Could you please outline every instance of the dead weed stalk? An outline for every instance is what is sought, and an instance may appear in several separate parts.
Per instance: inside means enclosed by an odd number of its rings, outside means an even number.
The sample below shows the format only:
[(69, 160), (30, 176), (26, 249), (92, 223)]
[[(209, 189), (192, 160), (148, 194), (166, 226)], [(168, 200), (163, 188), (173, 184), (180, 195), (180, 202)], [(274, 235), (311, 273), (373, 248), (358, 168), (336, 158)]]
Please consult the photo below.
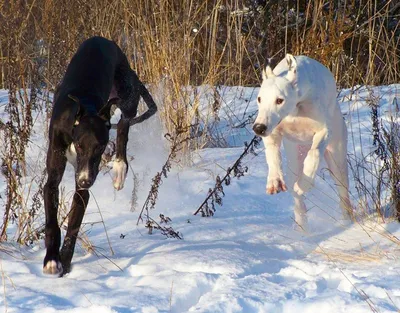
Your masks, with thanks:
[(222, 198), (225, 194), (223, 188), (223, 184), (229, 187), (232, 177), (241, 178), (248, 170), (247, 166), (243, 167), (242, 163), (242, 159), (249, 153), (256, 154), (254, 149), (255, 149), (260, 145), (261, 138), (257, 136), (254, 136), (250, 143), (245, 142), (245, 148), (242, 154), (238, 158), (232, 166), (227, 169), (226, 173), (222, 179), (218, 174), (215, 183), (214, 188), (209, 188), (208, 195), (193, 215), (197, 215), (200, 211), (203, 218), (213, 216), (216, 210), (215, 204), (222, 206)]

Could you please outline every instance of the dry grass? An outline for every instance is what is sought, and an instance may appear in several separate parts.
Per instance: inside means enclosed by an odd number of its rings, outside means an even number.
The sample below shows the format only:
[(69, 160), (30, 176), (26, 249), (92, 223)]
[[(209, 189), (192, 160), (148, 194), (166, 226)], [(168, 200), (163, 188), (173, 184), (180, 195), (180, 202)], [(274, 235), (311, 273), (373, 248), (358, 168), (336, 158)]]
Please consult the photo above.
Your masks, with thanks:
[[(349, 109), (352, 113), (353, 119), (348, 122), (348, 137), (354, 143), (348, 152), (349, 169), (355, 183), (356, 192), (353, 196), (353, 201), (356, 201), (359, 216), (360, 220), (366, 218), (383, 223), (389, 221), (394, 217), (400, 218), (399, 193), (400, 162), (399, 143), (400, 130), (397, 122), (400, 117), (398, 104), (399, 90), (391, 87), (391, 94), (384, 99), (390, 102), (383, 110), (381, 107), (383, 94), (372, 88), (366, 86), (361, 89), (355, 89), (345, 100), (352, 99), (354, 95), (358, 100), (352, 104), (356, 108), (350, 107)], [(358, 105), (360, 101), (369, 107), (371, 123), (364, 124), (359, 112)]]
[(384, 256), (376, 253), (372, 253), (364, 251), (359, 251), (359, 253), (355, 253), (354, 251), (348, 252), (341, 251), (330, 249), (322, 249), (318, 247), (312, 252), (321, 255), (325, 257), (330, 261), (350, 263), (363, 263), (378, 262), (382, 261)]
[[(100, 35), (115, 40), (126, 53), (131, 64), (156, 97), (165, 131), (172, 133), (178, 120), (193, 139), (187, 142), (181, 152), (190, 162), (190, 151), (206, 146), (212, 138), (207, 132), (207, 125), (217, 113), (212, 104), (207, 117), (200, 118), (199, 107), (201, 94), (188, 87), (206, 84), (211, 86), (226, 85), (258, 85), (261, 69), (267, 57), (275, 56), (276, 61), (281, 59), (285, 52), (308, 55), (320, 61), (332, 70), (340, 86), (347, 87), (359, 84), (386, 84), (399, 81), (400, 66), (399, 57), (400, 28), (398, 21), (400, 6), (397, 1), (347, 0), (328, 1), (316, 0), (312, 1), (192, 0), (187, 1), (161, 0), (94, 0), (89, 2), (81, 0), (42, 0), (14, 1), (0, 0), (0, 88), (9, 89), (10, 101), (6, 106), (11, 118), (9, 123), (0, 123), (1, 137), (7, 139), (2, 144), (3, 173), (7, 180), (7, 196), (2, 229), (2, 240), (6, 239), (7, 226), (14, 213), (22, 209), (18, 216), (27, 216), (23, 205), (27, 200), (20, 188), (25, 166), (25, 148), (31, 132), (33, 111), (41, 110), (49, 115), (52, 104), (38, 101), (40, 89), (46, 98), (59, 82), (72, 55), (83, 40), (94, 35)], [(33, 229), (21, 221), (21, 230), (32, 233)], [(214, 102), (218, 103), (217, 91)]]

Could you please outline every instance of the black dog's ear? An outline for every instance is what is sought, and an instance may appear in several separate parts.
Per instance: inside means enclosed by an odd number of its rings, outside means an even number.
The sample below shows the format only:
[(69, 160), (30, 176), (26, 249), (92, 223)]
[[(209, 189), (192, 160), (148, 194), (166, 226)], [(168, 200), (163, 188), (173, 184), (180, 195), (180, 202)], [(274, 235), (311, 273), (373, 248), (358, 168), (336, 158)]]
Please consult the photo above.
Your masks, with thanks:
[(79, 99), (76, 97), (70, 94), (68, 94), (68, 97), (75, 102), (79, 104)]
[(117, 99), (115, 98), (111, 98), (104, 107), (99, 111), (98, 116), (104, 120), (105, 120), (107, 125), (106, 126), (110, 128), (111, 126), (110, 122), (111, 116), (111, 106), (116, 103)]
[(68, 97), (72, 100), (78, 104), (78, 108), (75, 119), (75, 123), (74, 124), (75, 126), (79, 124), (80, 117), (83, 111), (81, 107), (81, 106), (80, 102), (78, 98), (70, 94), (68, 94)]

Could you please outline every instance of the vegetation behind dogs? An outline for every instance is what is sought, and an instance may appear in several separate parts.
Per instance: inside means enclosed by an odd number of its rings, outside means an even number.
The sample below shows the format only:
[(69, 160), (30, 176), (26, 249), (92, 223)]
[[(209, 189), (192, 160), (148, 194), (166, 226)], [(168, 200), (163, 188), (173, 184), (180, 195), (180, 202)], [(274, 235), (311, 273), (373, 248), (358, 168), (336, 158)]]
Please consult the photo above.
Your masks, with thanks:
[[(274, 57), (274, 61), (280, 60), (286, 52), (307, 55), (320, 61), (332, 70), (340, 87), (349, 87), (359, 84), (373, 85), (399, 82), (400, 71), (399, 52), (400, 29), (399, 22), (400, 6), (398, 1), (366, 0), (305, 1), (301, 0), (272, 1), (258, 0), (190, 0), (186, 1), (164, 0), (42, 0), (14, 1), (0, 0), (0, 87), (9, 90), (9, 102), (6, 109), (10, 117), (8, 121), (0, 121), (1, 134), (6, 138), (2, 151), (2, 171), (7, 180), (7, 195), (3, 225), (0, 234), (5, 240), (8, 222), (14, 218), (20, 218), (21, 229), (30, 230), (31, 212), (21, 223), (21, 215), (17, 212), (24, 202), (19, 189), (25, 166), (25, 148), (32, 126), (32, 110), (42, 110), (49, 114), (52, 102), (47, 100), (45, 107), (39, 107), (39, 97), (49, 100), (49, 95), (60, 81), (71, 57), (83, 40), (94, 35), (100, 35), (114, 40), (122, 47), (142, 81), (157, 90), (163, 90), (160, 115), (167, 132), (174, 135), (174, 125), (179, 124), (192, 133), (186, 137), (196, 138), (187, 142), (182, 151), (188, 153), (191, 149), (204, 147), (211, 137), (200, 128), (198, 121), (199, 95), (184, 87), (192, 85), (259, 85), (261, 70), (267, 57)], [(210, 109), (211, 114), (218, 114), (218, 94), (216, 90), (215, 103)], [(17, 237), (24, 243), (31, 235)], [(42, 183), (44, 173), (37, 178)]]

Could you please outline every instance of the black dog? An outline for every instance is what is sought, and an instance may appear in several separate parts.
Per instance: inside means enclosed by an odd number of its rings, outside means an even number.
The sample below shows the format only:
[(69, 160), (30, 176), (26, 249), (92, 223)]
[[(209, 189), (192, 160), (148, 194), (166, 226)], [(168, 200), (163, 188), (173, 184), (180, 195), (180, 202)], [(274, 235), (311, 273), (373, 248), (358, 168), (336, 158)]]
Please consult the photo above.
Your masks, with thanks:
[[(83, 42), (69, 64), (65, 75), (54, 96), (54, 105), (49, 130), (49, 146), (47, 156), (47, 182), (44, 188), (44, 196), (46, 220), (45, 233), (46, 253), (43, 270), (44, 273), (61, 275), (70, 271), (71, 262), (78, 233), (89, 198), (88, 188), (92, 186), (98, 173), (100, 160), (109, 139), (111, 105), (115, 104), (120, 108), (122, 115), (117, 127), (117, 136), (114, 187), (118, 190), (122, 188), (126, 176), (127, 168), (126, 147), (128, 139), (129, 126), (146, 120), (157, 111), (157, 107), (148, 91), (138, 78), (135, 72), (130, 68), (127, 58), (117, 44), (102, 37), (94, 37)], [(60, 253), (61, 234), (57, 219), (59, 200), (59, 186), (66, 166), (67, 158), (75, 166), (76, 178), (76, 189), (69, 217), (68, 230)], [(149, 107), (145, 113), (136, 118), (140, 95)]]

